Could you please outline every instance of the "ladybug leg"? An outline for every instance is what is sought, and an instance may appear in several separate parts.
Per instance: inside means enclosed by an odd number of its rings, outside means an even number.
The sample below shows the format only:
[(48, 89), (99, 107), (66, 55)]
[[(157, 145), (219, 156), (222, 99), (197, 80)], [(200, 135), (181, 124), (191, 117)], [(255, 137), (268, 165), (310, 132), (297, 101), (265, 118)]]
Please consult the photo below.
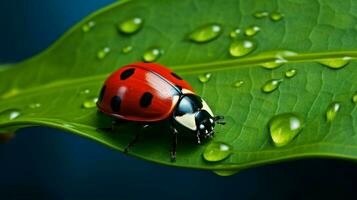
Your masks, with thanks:
[(139, 140), (140, 135), (143, 131), (145, 129), (150, 126), (148, 124), (144, 124), (146, 125), (143, 125), (141, 129), (129, 143), (125, 148), (124, 151), (124, 153), (128, 153), (129, 152), (131, 147)]
[(172, 148), (170, 153), (171, 157), (171, 162), (175, 162), (176, 160), (176, 155), (177, 139), (178, 132), (175, 128), (171, 128), (173, 129), (173, 139)]

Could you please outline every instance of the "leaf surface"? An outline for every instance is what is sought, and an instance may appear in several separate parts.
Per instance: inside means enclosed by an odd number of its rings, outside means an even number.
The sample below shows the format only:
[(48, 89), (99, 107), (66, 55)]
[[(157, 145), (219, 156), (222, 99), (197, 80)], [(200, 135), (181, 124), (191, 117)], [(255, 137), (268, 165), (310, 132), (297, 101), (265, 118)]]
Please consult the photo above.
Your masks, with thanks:
[[(353, 61), (357, 56), (357, 17), (357, 3), (350, 1), (291, 0), (287, 1), (267, 0), (242, 1), (228, 0), (223, 3), (217, 0), (185, 1), (150, 0), (132, 0), (116, 3), (93, 14), (76, 25), (44, 52), (30, 59), (9, 67), (0, 67), (1, 84), (0, 89), (0, 128), (5, 132), (27, 126), (40, 125), (58, 128), (92, 139), (121, 151), (139, 129), (135, 123), (123, 123), (110, 133), (97, 132), (96, 128), (110, 125), (110, 118), (98, 114), (96, 107), (84, 108), (83, 102), (96, 98), (106, 77), (115, 70), (124, 65), (142, 60), (142, 56), (147, 49), (154, 47), (161, 48), (165, 52), (157, 61), (173, 69), (187, 80), (208, 103), (216, 114), (224, 114), (228, 125), (218, 127), (214, 141), (221, 141), (232, 145), (234, 150), (229, 158), (217, 163), (208, 163), (202, 159), (202, 153), (208, 142), (197, 146), (192, 138), (180, 135), (177, 162), (170, 162), (169, 153), (171, 142), (171, 133), (156, 127), (146, 132), (139, 143), (135, 145), (130, 154), (144, 159), (163, 164), (182, 167), (217, 170), (241, 169), (273, 162), (304, 157), (331, 157), (357, 159), (357, 113), (352, 97), (357, 89), (357, 64)], [(299, 113), (305, 120), (305, 126), (301, 133), (287, 146), (277, 148), (273, 144), (268, 131), (268, 122), (273, 116), (287, 112)], [(229, 38), (229, 32), (237, 28), (244, 29), (254, 25), (259, 26), (261, 31), (252, 37), (257, 42), (257, 49), (247, 56), (240, 58), (233, 58), (228, 51), (230, 43), (235, 39)], [(206, 43), (197, 43), (187, 40), (187, 35), (199, 27), (212, 23), (221, 25), (223, 32), (218, 38)], [(143, 28), (133, 35), (122, 34), (117, 29), (117, 23), (137, 16), (144, 20)], [(277, 90), (271, 93), (263, 93), (260, 88), (267, 80), (284, 78), (283, 73), (292, 68), (297, 69), (297, 75), (291, 79), (285, 78)], [(332, 69), (317, 63), (324, 59), (343, 59), (344, 57), (352, 60), (342, 69)], [(333, 101), (341, 102), (341, 108), (336, 117), (331, 123), (326, 122), (325, 113), (328, 106)], [(257, 11), (280, 12), (284, 17), (277, 22), (266, 17), (262, 19), (256, 19), (253, 15)], [(285, 63), (279, 68), (272, 70), (261, 68), (261, 64), (275, 61), (279, 56), (278, 52), (286, 52), (283, 56)], [(210, 80), (204, 84), (198, 81), (198, 74), (212, 73)], [(111, 51), (102, 59), (98, 59), (97, 52), (107, 47)], [(96, 24), (86, 33), (82, 27), (92, 21)], [(245, 81), (240, 88), (231, 87), (235, 81)], [(123, 53), (122, 49), (129, 45), (134, 48), (130, 53)], [(21, 114), (11, 120), (8, 114), (15, 111)], [(289, 50), (298, 54), (285, 54)], [(245, 38), (242, 33), (238, 38)]]

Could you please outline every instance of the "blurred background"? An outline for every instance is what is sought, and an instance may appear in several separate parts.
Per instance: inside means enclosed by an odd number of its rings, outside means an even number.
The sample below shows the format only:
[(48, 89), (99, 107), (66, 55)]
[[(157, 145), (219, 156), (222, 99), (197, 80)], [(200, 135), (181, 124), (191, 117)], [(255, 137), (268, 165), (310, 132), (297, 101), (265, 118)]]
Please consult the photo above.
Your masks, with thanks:
[[(93, 141), (68, 133), (44, 127), (35, 127), (20, 130), (15, 138), (6, 144), (0, 144), (0, 200), (15, 199), (153, 199), (292, 199), (327, 199), (356, 198), (355, 187), (357, 175), (357, 163), (340, 160), (330, 160), (312, 159), (300, 161), (293, 161), (246, 170), (229, 177), (220, 177), (208, 171), (202, 171), (172, 168), (151, 163), (126, 156)], [(0, 1), (0, 63), (20, 61), (40, 52), (51, 44), (73, 25), (92, 12), (115, 1), (111, 0), (58, 0), (14, 0), (12, 1)]]

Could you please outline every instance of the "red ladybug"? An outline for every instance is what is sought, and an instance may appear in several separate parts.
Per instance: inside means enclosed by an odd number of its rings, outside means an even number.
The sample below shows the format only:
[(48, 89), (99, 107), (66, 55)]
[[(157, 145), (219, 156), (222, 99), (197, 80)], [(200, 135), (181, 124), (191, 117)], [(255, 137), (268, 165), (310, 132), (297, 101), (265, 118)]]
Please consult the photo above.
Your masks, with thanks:
[[(174, 161), (176, 157), (177, 136), (178, 132), (188, 132), (194, 134), (200, 144), (202, 138), (209, 138), (213, 137), (215, 124), (225, 124), (222, 120), (223, 116), (214, 116), (211, 110), (204, 100), (194, 93), (193, 88), (179, 76), (169, 69), (157, 63), (148, 63), (138, 62), (122, 67), (110, 75), (105, 82), (100, 92), (97, 104), (100, 111), (117, 119), (139, 122), (144, 129), (154, 122), (163, 122), (170, 123), (171, 131), (173, 135), (173, 144), (171, 152), (171, 160)], [(128, 152), (129, 148), (136, 142), (139, 136), (140, 131), (124, 150)]]

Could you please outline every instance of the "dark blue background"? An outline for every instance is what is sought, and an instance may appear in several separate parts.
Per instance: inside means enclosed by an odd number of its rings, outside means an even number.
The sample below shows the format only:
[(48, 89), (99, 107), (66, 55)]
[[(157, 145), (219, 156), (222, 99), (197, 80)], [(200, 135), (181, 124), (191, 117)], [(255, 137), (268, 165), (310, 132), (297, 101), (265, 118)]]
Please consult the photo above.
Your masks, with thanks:
[[(172, 168), (158, 165), (126, 156), (97, 143), (71, 134), (52, 129), (36, 127), (19, 131), (15, 139), (0, 146), (0, 199), (139, 199), (264, 199), (334, 199), (346, 197), (353, 194), (357, 178), (357, 165), (351, 162), (331, 160), (313, 160), (297, 161), (247, 170), (230, 177), (219, 177), (208, 171), (201, 171)], [(45, 0), (15, 0), (0, 2), (0, 62), (7, 62), (17, 61), (31, 56), (39, 52), (48, 46), (74, 24), (88, 14), (114, 1), (115, 0)]]

